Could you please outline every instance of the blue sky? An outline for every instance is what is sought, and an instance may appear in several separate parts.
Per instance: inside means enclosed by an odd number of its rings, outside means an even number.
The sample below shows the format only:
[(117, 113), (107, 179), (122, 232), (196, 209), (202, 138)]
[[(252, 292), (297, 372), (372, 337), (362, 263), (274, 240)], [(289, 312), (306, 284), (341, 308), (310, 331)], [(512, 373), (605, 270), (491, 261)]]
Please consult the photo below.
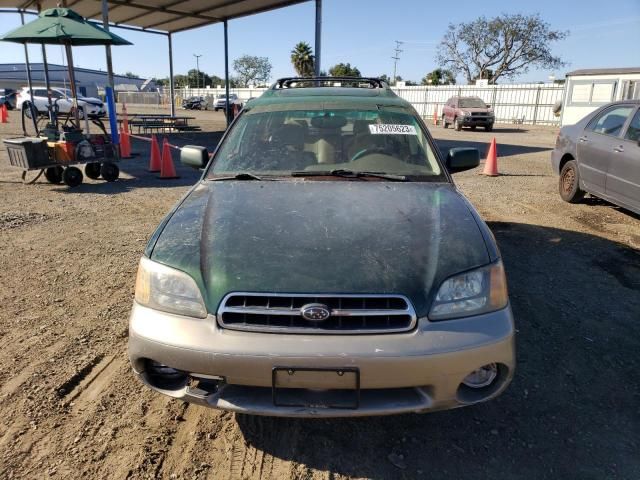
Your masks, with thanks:
[[(405, 41), (397, 71), (403, 78), (418, 81), (428, 72), (437, 67), (435, 60), (436, 48), (448, 24), (469, 21), (481, 15), (492, 16), (502, 13), (538, 13), (556, 29), (568, 30), (572, 33), (567, 39), (554, 45), (553, 51), (570, 63), (568, 67), (554, 72), (535, 70), (519, 77), (517, 81), (545, 81), (551, 73), (560, 79), (566, 71), (581, 68), (640, 66), (640, 0), (618, 0), (612, 3), (592, 0), (539, 0), (532, 2), (501, 0), (432, 2), (425, 0), (323, 0), (323, 27), (322, 68), (327, 69), (338, 62), (348, 62), (358, 67), (364, 75), (392, 74), (394, 40)], [(273, 64), (272, 79), (293, 74), (289, 58), (291, 49), (299, 40), (314, 44), (314, 2), (310, 1), (299, 5), (229, 21), (230, 60), (246, 54), (268, 57)], [(168, 77), (167, 42), (165, 37), (119, 29), (114, 31), (132, 42), (134, 46), (113, 48), (114, 70), (119, 73), (131, 71), (142, 76)], [(177, 75), (195, 67), (194, 53), (201, 54), (200, 69), (223, 77), (223, 25), (214, 25), (174, 35), (174, 70)], [(73, 52), (76, 66), (106, 70), (104, 49), (96, 47), (76, 47)], [(0, 63), (23, 62), (23, 47), (7, 43), (0, 43)], [(0, 34), (19, 26), (19, 15), (0, 13)], [(62, 48), (48, 47), (49, 62), (63, 63)], [(31, 61), (42, 61), (38, 46), (30, 48)]]

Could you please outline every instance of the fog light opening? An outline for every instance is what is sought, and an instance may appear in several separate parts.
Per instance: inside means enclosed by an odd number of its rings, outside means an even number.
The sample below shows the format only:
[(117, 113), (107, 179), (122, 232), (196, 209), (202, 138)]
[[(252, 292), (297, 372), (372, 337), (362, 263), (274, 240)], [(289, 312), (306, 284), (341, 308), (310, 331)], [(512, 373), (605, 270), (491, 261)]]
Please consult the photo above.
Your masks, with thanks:
[(466, 386), (475, 389), (485, 388), (492, 384), (498, 376), (498, 368), (496, 363), (490, 363), (475, 370), (465, 377), (462, 382)]
[(145, 363), (145, 369), (148, 381), (156, 388), (168, 390), (176, 390), (184, 387), (188, 379), (187, 373), (153, 360), (148, 359)]

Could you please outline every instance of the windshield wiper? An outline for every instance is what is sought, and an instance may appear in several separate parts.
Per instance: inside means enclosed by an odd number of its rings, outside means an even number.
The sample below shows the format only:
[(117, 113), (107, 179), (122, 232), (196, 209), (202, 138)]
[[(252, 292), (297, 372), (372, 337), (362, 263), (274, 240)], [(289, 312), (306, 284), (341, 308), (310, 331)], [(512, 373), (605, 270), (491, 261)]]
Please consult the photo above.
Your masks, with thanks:
[(234, 175), (219, 177), (210, 177), (209, 180), (212, 181), (236, 180), (255, 180), (259, 181), (266, 180), (276, 180), (272, 178), (267, 178), (261, 177), (251, 173), (245, 172)]
[(379, 178), (394, 181), (408, 181), (407, 176), (402, 175), (388, 174), (383, 172), (361, 171), (355, 171), (344, 169), (336, 169), (328, 171), (295, 171), (291, 173), (291, 176), (297, 177), (318, 176), (335, 176), (347, 178), (357, 178), (368, 177)]

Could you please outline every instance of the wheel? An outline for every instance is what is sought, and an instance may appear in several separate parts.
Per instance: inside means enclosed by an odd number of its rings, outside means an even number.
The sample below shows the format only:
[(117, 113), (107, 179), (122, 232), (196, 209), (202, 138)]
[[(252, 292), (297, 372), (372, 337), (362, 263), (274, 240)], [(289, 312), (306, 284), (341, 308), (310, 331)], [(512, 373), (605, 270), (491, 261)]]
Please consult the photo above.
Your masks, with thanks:
[(217, 112), (219, 111), (219, 108), (214, 108), (214, 111)]
[(559, 183), (559, 192), (562, 199), (567, 202), (572, 203), (577, 203), (581, 201), (585, 194), (586, 193), (579, 188), (579, 172), (577, 163), (574, 159), (566, 163), (561, 169)]
[(101, 174), (103, 179), (108, 182), (112, 182), (119, 178), (119, 167), (115, 163), (109, 162), (103, 162), (101, 169)]
[(56, 166), (54, 167), (50, 167), (45, 170), (44, 175), (48, 182), (54, 184), (58, 184), (62, 181), (62, 177), (64, 169), (60, 166)]
[(99, 178), (101, 174), (101, 166), (99, 162), (92, 162), (86, 164), (84, 169), (85, 175), (89, 178), (94, 179), (94, 180)]
[(490, 132), (493, 130), (493, 125), (491, 124), (484, 126), (485, 131)]
[(62, 174), (62, 181), (68, 186), (72, 188), (77, 186), (81, 184), (83, 179), (83, 175), (80, 169), (76, 167), (71, 166), (66, 168)]
[(448, 128), (449, 124), (450, 123), (446, 122), (446, 118), (444, 114), (442, 117), (442, 127), (446, 129)]
[(454, 119), (455, 127), (456, 131), (461, 131), (462, 129), (462, 122), (458, 119)]
[(476, 130), (476, 126), (474, 125), (472, 125), (471, 128), (471, 130), (475, 131)]

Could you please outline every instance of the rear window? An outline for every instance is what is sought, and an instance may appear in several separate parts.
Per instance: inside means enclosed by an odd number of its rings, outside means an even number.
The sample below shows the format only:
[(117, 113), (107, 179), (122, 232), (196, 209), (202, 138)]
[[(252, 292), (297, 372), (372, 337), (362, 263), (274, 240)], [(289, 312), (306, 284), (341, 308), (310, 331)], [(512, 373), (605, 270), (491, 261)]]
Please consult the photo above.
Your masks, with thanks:
[(217, 152), (209, 175), (216, 175), (245, 172), (254, 172), (263, 175), (287, 175), (294, 171), (302, 171), (345, 169), (355, 171), (372, 171), (384, 173), (432, 177), (437, 177), (443, 174), (433, 150), (416, 117), (407, 111), (379, 109), (374, 111), (352, 110), (318, 110), (247, 112), (240, 117)]

